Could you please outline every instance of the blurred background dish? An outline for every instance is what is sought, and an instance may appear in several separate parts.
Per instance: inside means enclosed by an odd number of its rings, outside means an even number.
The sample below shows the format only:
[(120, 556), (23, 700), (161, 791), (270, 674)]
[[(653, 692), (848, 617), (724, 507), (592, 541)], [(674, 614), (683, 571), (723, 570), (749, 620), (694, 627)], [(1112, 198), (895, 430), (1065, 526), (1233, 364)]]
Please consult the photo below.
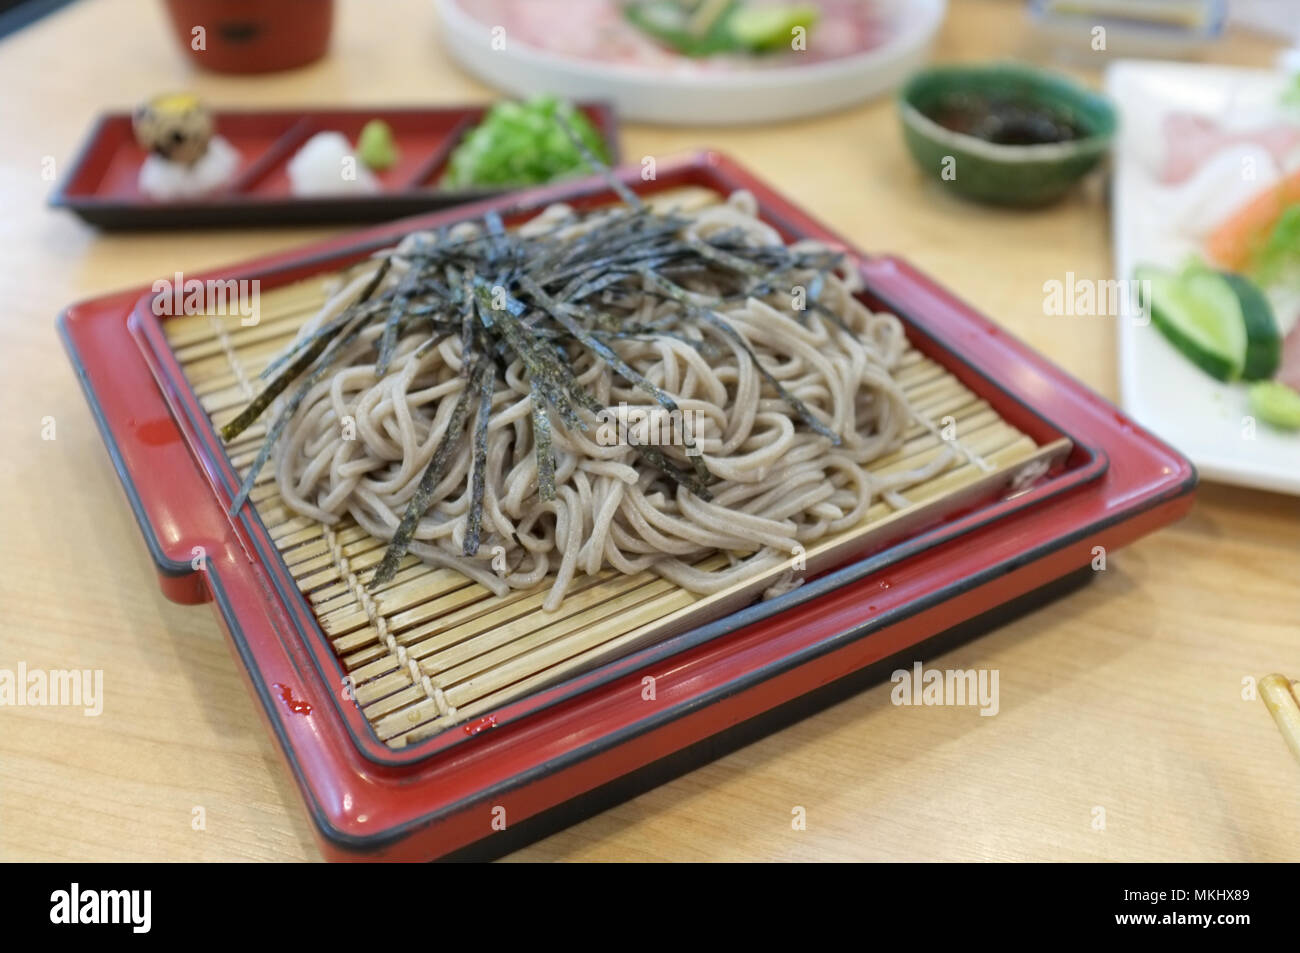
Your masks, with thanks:
[[(1118, 320), (1121, 401), (1134, 418), (1185, 452), (1207, 479), (1300, 495), (1300, 432), (1287, 428), (1288, 414), (1275, 414), (1277, 397), (1300, 384), (1300, 292), (1295, 260), (1300, 244), (1287, 234), (1287, 208), (1294, 208), (1290, 221), (1299, 221), (1300, 183), (1300, 125), (1289, 99), (1297, 84), (1281, 72), (1195, 64), (1119, 60), (1107, 72), (1106, 89), (1121, 109), (1122, 131), (1117, 143), (1112, 205), (1114, 253), (1117, 278), (1153, 281), (1157, 298), (1155, 320)], [(1225, 315), (1213, 302), (1216, 271), (1229, 272), (1263, 306)], [(1179, 312), (1193, 310), (1177, 323), (1191, 323), (1190, 337), (1160, 327), (1162, 287), (1170, 282)], [(1289, 255), (1267, 262), (1259, 260), (1274, 233), (1289, 247)], [(1256, 374), (1244, 349), (1252, 341), (1267, 352)], [(1260, 325), (1244, 326), (1251, 310), (1272, 312)], [(1227, 363), (1216, 368), (1215, 354), (1223, 352)]]
[(891, 89), (924, 60), (946, 10), (946, 0), (827, 0), (797, 4), (697, 2), (687, 9), (709, 17), (696, 33), (672, 19), (677, 0), (631, 4), (617, 0), (436, 0), (446, 49), (464, 69), (498, 88), (522, 96), (543, 88), (565, 97), (609, 99), (626, 117), (643, 121), (702, 124), (761, 122), (805, 117), (851, 105)]
[(169, 0), (165, 1), (176, 40), (198, 66), (220, 73), (260, 73), (291, 69), (308, 64), (322, 57), (328, 48), (333, 24), (333, 0)]
[[(1030, 0), (1030, 17), (1038, 33), (1056, 52), (1076, 61), (1100, 55), (1123, 56), (1149, 56), (1186, 58), (1203, 54), (1223, 35), (1228, 13), (1227, 0)], [(1085, 44), (1078, 42), (1081, 36), (1091, 40)]]
[[(202, 112), (215, 131), (202, 154), (184, 109), (158, 110), (185, 96), (156, 97), (133, 114), (109, 113), (100, 117), (49, 202), (105, 229), (238, 227), (381, 220), (485, 198), (520, 185), (534, 185), (588, 172), (586, 162), (558, 123), (562, 120), (582, 136), (588, 149), (602, 161), (618, 163), (617, 119), (606, 103), (572, 103), (541, 96), (527, 102), (421, 108), (296, 109)], [(167, 150), (179, 131), (186, 156), (198, 155), (193, 167), (160, 154), (154, 139), (162, 134)]]
[(1029, 206), (1045, 204), (1059, 198), (1099, 162), (1108, 149), (1116, 127), (1114, 109), (1104, 98), (1057, 74), (1014, 63), (998, 63), (987, 65), (934, 67), (920, 72), (905, 85), (898, 98), (906, 146), (924, 173), (959, 195), (995, 204)]

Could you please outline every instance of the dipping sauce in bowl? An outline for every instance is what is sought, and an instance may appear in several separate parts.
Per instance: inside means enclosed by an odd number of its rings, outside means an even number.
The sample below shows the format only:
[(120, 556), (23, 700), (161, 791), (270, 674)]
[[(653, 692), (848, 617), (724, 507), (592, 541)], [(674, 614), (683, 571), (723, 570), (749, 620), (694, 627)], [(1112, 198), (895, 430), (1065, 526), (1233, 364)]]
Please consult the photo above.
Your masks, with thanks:
[(1060, 198), (1104, 157), (1117, 126), (1114, 109), (1106, 99), (1059, 74), (1013, 63), (932, 67), (918, 72), (902, 87), (898, 102), (906, 143), (918, 166), (947, 190), (981, 201), (1006, 205), (1042, 205)]
[(926, 114), (939, 125), (954, 132), (975, 137), (988, 142), (1005, 145), (1031, 145), (1066, 142), (1087, 137), (1088, 132), (1068, 111), (1047, 103), (1021, 101), (1005, 96), (990, 96), (972, 92), (956, 91), (945, 96)]

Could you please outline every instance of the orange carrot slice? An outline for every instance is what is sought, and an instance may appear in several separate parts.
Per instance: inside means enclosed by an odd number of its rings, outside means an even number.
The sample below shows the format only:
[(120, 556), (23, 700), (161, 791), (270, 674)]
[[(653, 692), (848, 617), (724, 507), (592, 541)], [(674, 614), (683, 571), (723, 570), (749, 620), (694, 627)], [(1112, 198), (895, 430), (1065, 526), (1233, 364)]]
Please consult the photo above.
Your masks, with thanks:
[(1206, 251), (1211, 260), (1223, 268), (1233, 271), (1245, 270), (1255, 253), (1265, 240), (1282, 213), (1287, 207), (1300, 201), (1300, 168), (1260, 193), (1213, 229), (1207, 240)]

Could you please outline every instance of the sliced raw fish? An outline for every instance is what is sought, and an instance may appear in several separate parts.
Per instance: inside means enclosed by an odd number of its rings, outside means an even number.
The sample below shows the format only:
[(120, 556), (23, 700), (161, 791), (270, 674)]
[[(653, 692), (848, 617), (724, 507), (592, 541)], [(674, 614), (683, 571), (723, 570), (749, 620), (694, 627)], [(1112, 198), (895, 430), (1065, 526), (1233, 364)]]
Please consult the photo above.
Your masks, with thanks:
[(1300, 390), (1300, 322), (1298, 322), (1283, 341), (1282, 361), (1275, 379), (1297, 390)]
[(1300, 126), (1280, 122), (1247, 130), (1228, 130), (1212, 118), (1191, 113), (1175, 111), (1164, 115), (1163, 126), (1166, 148), (1161, 180), (1166, 184), (1178, 184), (1189, 178), (1210, 158), (1227, 147), (1240, 144), (1255, 144), (1269, 152), (1279, 167), (1286, 169), (1288, 156), (1300, 146)]

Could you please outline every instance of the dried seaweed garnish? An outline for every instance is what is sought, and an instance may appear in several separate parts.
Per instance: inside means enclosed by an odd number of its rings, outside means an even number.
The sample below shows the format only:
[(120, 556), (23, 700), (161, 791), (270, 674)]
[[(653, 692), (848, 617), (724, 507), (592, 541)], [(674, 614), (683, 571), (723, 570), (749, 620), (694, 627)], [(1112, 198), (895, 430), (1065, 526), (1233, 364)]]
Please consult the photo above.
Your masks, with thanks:
[(670, 412), (679, 410), (676, 402), (666, 393), (624, 362), (615, 351), (572, 318), (568, 312), (580, 310), (569, 303), (555, 300), (544, 291), (537, 283), (527, 276), (521, 276), (520, 285), (562, 328), (604, 360), (619, 374), (630, 383), (642, 389)]
[(641, 209), (644, 205), (643, 201), (623, 183), (620, 178), (613, 173), (608, 166), (595, 156), (563, 116), (556, 115), (556, 121), (578, 150), (589, 167), (601, 173), (611, 188), (625, 204), (635, 209)]
[[(524, 337), (511, 325), (518, 320), (517, 314), (526, 306), (518, 299), (507, 295), (505, 301), (507, 306), (494, 312), (501, 316), (500, 324), (529, 370), (531, 380), (551, 404), (569, 421), (565, 408), (571, 406), (563, 398), (567, 396), (573, 403), (586, 409), (598, 418), (609, 411), (592, 395), (583, 388), (564, 364)], [(709, 475), (699, 455), (691, 454), (694, 475), (686, 473), (656, 448), (637, 444), (634, 448), (636, 452), (675, 483), (684, 486), (704, 499), (711, 498), (706, 486)], [(587, 424), (574, 413), (572, 426), (583, 431), (588, 429)], [(485, 290), (479, 287), (480, 307), (487, 296)]]
[(545, 399), (561, 416), (567, 426), (584, 432), (589, 427), (577, 413), (564, 386), (565, 371), (522, 326), (518, 318), (507, 309), (496, 311), (491, 307), (490, 293), (485, 289), (480, 288), (477, 302), (480, 319), (486, 327), (500, 329), (510, 347), (523, 363), (529, 374), (530, 381), (540, 392)]
[(506, 238), (504, 223), (499, 213), (495, 210), (490, 210), (484, 214), (484, 221), (493, 245), (500, 251), (505, 251), (509, 249), (509, 243)]
[(403, 315), (409, 310), (412, 297), (422, 278), (422, 271), (412, 264), (399, 283), (393, 295), (381, 337), (374, 373), (377, 378), (386, 375), (397, 342), (397, 327)]
[(231, 441), (255, 422), (270, 404), (322, 354), (341, 328), (333, 330), (330, 336), (320, 338), (298, 356), (288, 367), (254, 398), (244, 410), (221, 428), (221, 437), (227, 442)]
[(558, 294), (561, 299), (579, 301), (584, 300), (618, 283), (626, 280), (629, 272), (623, 269), (611, 270), (602, 273), (596, 269), (590, 269), (574, 279)]
[[(677, 219), (665, 219), (652, 225), (642, 225), (649, 211), (622, 219), (620, 224), (629, 224), (639, 227), (619, 230), (616, 224), (608, 230), (595, 230), (575, 239), (573, 248), (554, 265), (534, 265), (533, 272), (547, 274), (549, 284), (585, 274), (596, 275), (602, 272), (642, 263), (648, 258), (662, 257), (675, 246), (678, 254), (683, 246), (675, 237), (685, 223)], [(599, 251), (596, 257), (584, 257), (588, 251)]]
[(531, 404), (533, 432), (538, 479), (539, 497), (545, 502), (553, 501), (556, 497), (555, 470), (556, 463), (552, 440), (551, 425), (544, 405), (542, 396), (536, 384), (531, 383)]
[(649, 281), (680, 302), (686, 309), (723, 333), (744, 350), (760, 373), (801, 420), (813, 430), (829, 439), (834, 447), (841, 444), (842, 438), (810, 412), (805, 404), (787, 391), (784, 387), (759, 360), (740, 333), (712, 309), (696, 304), (685, 290), (654, 272), (643, 272)]
[(727, 251), (719, 245), (693, 237), (686, 239), (687, 246), (710, 261), (736, 272), (762, 278), (770, 276), (771, 268)]
[[(351, 309), (346, 309), (333, 319), (295, 342), (282, 353), (274, 358), (259, 374), (260, 379), (267, 379), (275, 376), (277, 372), (301, 355), (305, 350), (319, 344), (321, 350), (346, 324), (356, 318), (357, 312)], [(379, 307), (383, 303), (371, 301), (366, 306), (367, 310)]]
[(471, 498), (465, 538), (463, 544), (463, 555), (470, 556), (477, 554), (480, 544), (487, 451), (487, 443), (492, 401), (494, 396), (495, 368), (489, 361), (483, 361), (478, 383), (479, 404), (474, 433), (471, 475)]
[(320, 356), (320, 362), (302, 382), (274, 420), (228, 511), (233, 516), (242, 508), (253, 488), (260, 472), (270, 458), (276, 443), (306, 396), (337, 359), (360, 335), (366, 325), (358, 321), (347, 333), (331, 341)]
[[(380, 564), (368, 585), (371, 590), (390, 581), (396, 573), (402, 559), (406, 554), (421, 520), (428, 508), (433, 491), (441, 481), (462, 435), (476, 387), (467, 385), (459, 396), (446, 429), (427, 466)], [(475, 381), (480, 375), (474, 375), (470, 380)]]
[[(566, 330), (606, 362), (617, 373), (630, 383), (644, 391), (669, 413), (679, 413), (679, 407), (673, 398), (623, 361), (614, 350), (584, 328), (568, 314), (569, 309), (578, 310), (567, 303), (554, 300), (530, 278), (523, 276), (520, 280), (522, 288)], [(694, 452), (696, 448), (693, 439), (687, 434), (686, 450), (695, 470), (695, 476), (702, 483), (707, 482), (709, 475), (701, 455)]]
[(386, 256), (355, 302), (351, 305), (332, 323), (328, 333), (315, 335), (309, 346), (302, 350), (285, 371), (278, 376), (235, 418), (221, 428), (222, 439), (229, 442), (250, 426), (275, 399), (281, 393), (319, 357), (324, 353), (329, 345), (350, 321), (356, 320), (360, 307), (373, 295), (390, 267), (391, 259)]
[[(258, 419), (278, 397), (297, 385), (275, 418), (231, 511), (238, 510), (305, 396), (366, 330), (378, 377), (390, 371), (401, 336), (417, 330), (428, 335), (413, 352), (416, 360), (457, 337), (465, 383), (447, 427), (370, 585), (391, 580), (456, 453), (468, 442), (472, 456), (464, 553), (475, 556), (482, 544), (488, 430), (495, 387), (511, 363), (521, 363), (531, 398), (531, 423), (539, 498), (556, 499), (554, 420), (573, 431), (588, 431), (590, 418), (608, 411), (575, 377), (585, 355), (602, 363), (669, 413), (680, 410), (676, 400), (620, 358), (616, 342), (670, 337), (707, 356), (718, 353), (723, 338), (742, 349), (802, 424), (838, 444), (841, 439), (763, 366), (738, 330), (719, 312), (731, 303), (776, 295), (805, 283), (808, 306), (847, 331), (841, 319), (818, 301), (827, 272), (840, 266), (843, 256), (837, 252), (754, 245), (742, 229), (728, 228), (701, 238), (687, 233), (688, 218), (654, 210), (588, 155), (626, 205), (590, 213), (578, 234), (562, 237), (559, 232), (582, 220), (577, 214), (527, 236), (507, 230), (500, 215), (489, 210), (478, 233), (452, 239), (447, 228), (407, 243), (412, 246), (381, 259), (360, 295), (337, 316), (298, 341), (263, 372), (275, 378), (221, 433), (229, 441)], [(638, 456), (670, 483), (708, 500), (711, 477), (701, 456), (687, 443), (688, 468), (655, 447), (630, 444)], [(673, 327), (683, 312), (656, 317), (645, 309), (647, 299), (682, 303), (687, 327)], [(380, 292), (395, 256), (407, 265), (407, 273)], [(717, 291), (704, 295), (690, 289), (707, 286)]]

